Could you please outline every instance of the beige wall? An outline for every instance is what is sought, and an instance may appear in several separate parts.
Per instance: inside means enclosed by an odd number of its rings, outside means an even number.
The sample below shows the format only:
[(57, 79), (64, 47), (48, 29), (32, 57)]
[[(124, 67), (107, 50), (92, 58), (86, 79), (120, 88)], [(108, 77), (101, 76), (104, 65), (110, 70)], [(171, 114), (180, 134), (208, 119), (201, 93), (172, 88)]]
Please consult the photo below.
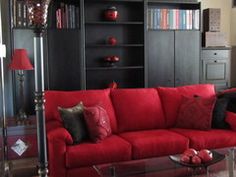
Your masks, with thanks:
[[(202, 10), (208, 8), (220, 8), (221, 10), (221, 32), (224, 32), (226, 34), (228, 43), (230, 46), (232, 40), (231, 37), (232, 37), (231, 32), (232, 28), (231, 27), (231, 18), (232, 4), (232, 0), (198, 0), (201, 2), (201, 6)], [(235, 14), (236, 16), (236, 12), (235, 10)]]
[(236, 43), (236, 7), (234, 8), (232, 8), (231, 13), (231, 45), (234, 45), (235, 47)]

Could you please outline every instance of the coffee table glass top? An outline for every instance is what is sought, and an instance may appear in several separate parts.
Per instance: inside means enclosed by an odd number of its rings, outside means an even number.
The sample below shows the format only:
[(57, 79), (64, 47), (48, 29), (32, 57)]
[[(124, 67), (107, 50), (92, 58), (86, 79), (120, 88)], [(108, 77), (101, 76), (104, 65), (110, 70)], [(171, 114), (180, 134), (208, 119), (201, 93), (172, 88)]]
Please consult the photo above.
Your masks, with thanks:
[(183, 177), (187, 176), (212, 177), (233, 177), (234, 161), (234, 148), (226, 148), (220, 149), (213, 150), (225, 155), (225, 159), (224, 159), (219, 162), (209, 166), (206, 168), (191, 168), (177, 164), (170, 160), (169, 156), (150, 158), (139, 160), (134, 160), (122, 162), (103, 164), (99, 165), (95, 165), (94, 167), (98, 174), (102, 177)]

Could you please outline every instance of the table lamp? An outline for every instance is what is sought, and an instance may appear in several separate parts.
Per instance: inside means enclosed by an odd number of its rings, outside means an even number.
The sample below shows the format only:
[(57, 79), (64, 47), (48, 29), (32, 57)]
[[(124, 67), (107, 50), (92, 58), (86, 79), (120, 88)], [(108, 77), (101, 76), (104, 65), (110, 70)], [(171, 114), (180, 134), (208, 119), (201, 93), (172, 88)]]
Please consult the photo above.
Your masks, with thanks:
[(20, 98), (22, 101), (17, 118), (17, 123), (20, 124), (27, 124), (27, 115), (25, 112), (25, 104), (24, 87), (24, 71), (27, 70), (33, 70), (33, 67), (28, 57), (26, 49), (15, 49), (13, 54), (11, 63), (10, 64), (9, 69), (14, 70), (16, 70), (18, 75), (19, 80), (20, 92)]

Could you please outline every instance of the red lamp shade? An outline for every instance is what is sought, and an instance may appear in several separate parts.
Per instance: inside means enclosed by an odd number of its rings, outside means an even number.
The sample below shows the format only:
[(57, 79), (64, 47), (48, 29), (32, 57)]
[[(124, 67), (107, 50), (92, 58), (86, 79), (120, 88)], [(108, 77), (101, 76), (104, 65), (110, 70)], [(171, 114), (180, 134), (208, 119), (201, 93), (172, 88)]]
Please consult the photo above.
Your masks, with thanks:
[(9, 67), (12, 70), (33, 70), (33, 67), (28, 57), (26, 49), (15, 49), (13, 55), (12, 60)]

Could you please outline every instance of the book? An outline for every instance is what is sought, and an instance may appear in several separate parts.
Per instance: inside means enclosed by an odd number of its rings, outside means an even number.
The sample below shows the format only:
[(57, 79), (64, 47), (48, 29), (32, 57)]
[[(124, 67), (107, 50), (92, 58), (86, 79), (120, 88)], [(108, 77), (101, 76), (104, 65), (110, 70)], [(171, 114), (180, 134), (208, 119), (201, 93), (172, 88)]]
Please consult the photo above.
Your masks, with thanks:
[(62, 16), (61, 9), (60, 8), (56, 10), (56, 27), (59, 29), (63, 28), (62, 27)]
[(22, 25), (23, 27), (27, 27), (28, 25), (28, 19), (27, 10), (27, 6), (25, 1), (22, 1)]
[(16, 3), (16, 27), (23, 27), (23, 11), (22, 13), (23, 9), (23, 1), (17, 0)]

